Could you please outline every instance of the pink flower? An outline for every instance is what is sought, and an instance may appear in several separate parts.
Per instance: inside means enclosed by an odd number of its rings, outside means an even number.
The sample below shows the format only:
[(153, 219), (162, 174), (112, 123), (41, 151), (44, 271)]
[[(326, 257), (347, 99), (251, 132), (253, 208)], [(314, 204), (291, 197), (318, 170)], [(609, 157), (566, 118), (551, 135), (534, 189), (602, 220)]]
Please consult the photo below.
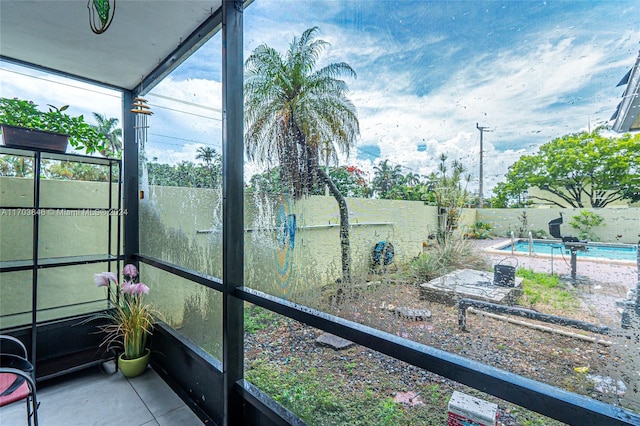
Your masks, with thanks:
[(98, 273), (94, 274), (94, 282), (97, 287), (108, 287), (110, 282), (112, 282), (118, 285), (116, 273), (108, 272), (101, 272), (103, 273)]
[(122, 286), (122, 292), (126, 294), (135, 295), (139, 296), (143, 294), (149, 294), (149, 287), (142, 283), (138, 283), (136, 284), (128, 282), (124, 282)]
[(121, 287), (121, 291), (126, 294), (131, 294), (130, 292), (130, 288), (133, 284), (133, 282), (124, 280), (126, 281), (123, 281)]
[(128, 264), (124, 266), (123, 270), (123, 274), (130, 279), (136, 278), (138, 275), (138, 271), (135, 265), (131, 264)]

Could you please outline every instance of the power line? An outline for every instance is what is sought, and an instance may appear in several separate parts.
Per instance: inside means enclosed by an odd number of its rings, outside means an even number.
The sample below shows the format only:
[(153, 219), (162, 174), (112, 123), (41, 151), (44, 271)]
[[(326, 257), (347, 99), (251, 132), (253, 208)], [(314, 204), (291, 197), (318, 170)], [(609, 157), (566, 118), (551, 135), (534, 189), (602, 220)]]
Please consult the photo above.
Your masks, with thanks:
[(31, 78), (48, 82), (85, 91), (95, 93), (120, 99), (123, 97), (118, 94), (108, 93), (101, 91), (84, 87), (74, 85), (40, 76), (36, 76), (26, 73), (8, 69), (6, 68), (0, 68), (2, 71), (19, 75), (25, 76)]
[(179, 103), (213, 111), (222, 114), (222, 110), (219, 108), (212, 107), (188, 101), (175, 98), (165, 95), (157, 94), (153, 93), (149, 93), (147, 96), (155, 97)]
[[(158, 133), (149, 133), (150, 135), (157, 136), (163, 138), (171, 139), (184, 142), (191, 142), (209, 146), (221, 146), (216, 144), (216, 145), (209, 143), (204, 142), (191, 139), (178, 138), (178, 137), (166, 135), (162, 135)], [(168, 143), (166, 142), (154, 142), (156, 143), (165, 144), (163, 145), (168, 145)]]
[(218, 121), (222, 121), (222, 119), (216, 117), (203, 115), (176, 109), (156, 104), (154, 104), (150, 103), (149, 105), (155, 107), (153, 108), (158, 108), (172, 111), (182, 113), (184, 114), (202, 118), (214, 120)]

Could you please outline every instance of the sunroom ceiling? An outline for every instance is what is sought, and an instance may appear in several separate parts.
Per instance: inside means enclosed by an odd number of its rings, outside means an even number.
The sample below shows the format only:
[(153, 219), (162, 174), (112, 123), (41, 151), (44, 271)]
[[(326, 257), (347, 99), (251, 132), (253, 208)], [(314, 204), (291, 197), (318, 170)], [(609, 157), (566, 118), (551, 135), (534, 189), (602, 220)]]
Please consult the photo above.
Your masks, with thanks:
[[(120, 88), (133, 89), (172, 54), (182, 43), (220, 8), (222, 0), (201, 1), (197, 0), (168, 1), (150, 0), (117, 0), (114, 19), (107, 31), (97, 36), (90, 30), (87, 0), (0, 0), (0, 53), (2, 57), (62, 72)], [(200, 43), (204, 42), (210, 34), (198, 35)], [(176, 58), (175, 65), (181, 62)]]

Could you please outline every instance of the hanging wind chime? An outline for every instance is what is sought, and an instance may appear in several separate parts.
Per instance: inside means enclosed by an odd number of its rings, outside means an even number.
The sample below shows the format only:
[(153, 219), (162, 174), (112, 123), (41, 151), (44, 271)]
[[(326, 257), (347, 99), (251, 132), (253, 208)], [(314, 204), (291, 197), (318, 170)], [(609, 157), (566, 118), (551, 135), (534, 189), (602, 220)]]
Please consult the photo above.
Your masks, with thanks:
[(87, 7), (89, 10), (89, 19), (91, 30), (96, 34), (103, 34), (109, 27), (114, 17), (116, 5), (116, 0), (88, 0)]
[(145, 147), (147, 140), (147, 131), (149, 127), (147, 120), (148, 116), (153, 114), (145, 99), (140, 97), (136, 97), (132, 106), (133, 108), (129, 111), (135, 114), (135, 123), (134, 127), (136, 134), (136, 141), (138, 146), (139, 154), (141, 159), (142, 179), (139, 196), (141, 200), (145, 198), (145, 194), (148, 193), (148, 174), (146, 157), (145, 152)]
[(147, 104), (148, 101), (140, 97), (134, 98), (133, 108), (129, 111), (136, 114), (135, 122), (136, 138), (140, 151), (144, 150), (147, 139), (147, 131), (148, 127), (147, 118), (148, 116), (153, 114), (150, 108)]

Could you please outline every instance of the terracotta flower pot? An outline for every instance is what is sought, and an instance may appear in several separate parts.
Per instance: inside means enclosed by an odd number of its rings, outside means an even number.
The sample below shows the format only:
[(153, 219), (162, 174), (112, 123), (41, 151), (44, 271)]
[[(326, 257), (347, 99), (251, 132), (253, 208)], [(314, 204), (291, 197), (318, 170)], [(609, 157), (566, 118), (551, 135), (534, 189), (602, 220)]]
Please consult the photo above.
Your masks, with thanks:
[(119, 356), (118, 361), (118, 367), (122, 373), (125, 377), (130, 378), (138, 376), (144, 373), (148, 365), (150, 354), (150, 349), (146, 348), (144, 356), (138, 358), (129, 360), (124, 358), (124, 353)]

